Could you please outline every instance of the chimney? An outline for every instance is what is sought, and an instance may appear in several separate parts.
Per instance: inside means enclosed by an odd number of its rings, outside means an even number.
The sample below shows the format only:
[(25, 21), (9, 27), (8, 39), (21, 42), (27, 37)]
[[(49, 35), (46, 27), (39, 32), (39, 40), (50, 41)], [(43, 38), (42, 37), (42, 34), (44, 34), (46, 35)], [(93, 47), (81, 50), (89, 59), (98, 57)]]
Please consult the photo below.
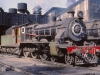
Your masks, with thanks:
[(33, 15), (35, 15), (35, 22), (38, 23), (38, 15), (41, 15), (41, 12), (42, 8), (38, 5), (39, 6), (35, 6), (33, 9)]
[(74, 13), (76, 12), (73, 11), (69, 11), (67, 12), (68, 14), (69, 19), (70, 17), (74, 17)]
[(38, 5), (39, 6), (35, 6), (33, 9), (33, 14), (36, 15), (41, 15), (41, 12), (42, 8)]

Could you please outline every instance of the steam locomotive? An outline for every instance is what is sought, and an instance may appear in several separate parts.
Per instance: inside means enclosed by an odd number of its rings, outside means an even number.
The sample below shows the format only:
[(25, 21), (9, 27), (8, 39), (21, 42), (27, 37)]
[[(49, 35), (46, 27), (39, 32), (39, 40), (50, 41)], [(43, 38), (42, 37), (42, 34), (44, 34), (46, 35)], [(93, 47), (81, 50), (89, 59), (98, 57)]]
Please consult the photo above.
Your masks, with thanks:
[[(45, 24), (33, 24), (29, 23), (17, 26), (13, 26), (10, 28), (6, 30), (6, 34), (1, 36), (1, 41), (0, 52), (4, 52), (13, 54), (17, 54), (19, 56), (24, 55), (25, 57), (32, 56), (34, 58), (41, 58), (43, 60), (52, 60), (50, 61), (54, 62), (61, 58), (65, 60), (63, 61), (67, 64), (75, 64), (73, 65), (82, 64), (96, 64), (97, 66), (98, 57), (96, 55), (96, 50), (100, 48), (96, 46), (87, 46), (85, 42), (86, 41), (87, 41), (86, 27), (84, 22), (83, 21), (83, 12), (80, 11), (77, 17), (74, 17), (71, 12), (72, 17), (64, 19), (59, 19), (59, 21), (52, 22)], [(53, 16), (52, 18), (54, 18)], [(8, 33), (9, 31), (9, 35)]]
[(96, 51), (97, 56), (100, 58), (100, 47), (99, 49), (100, 45), (100, 20), (92, 20), (94, 21), (89, 21), (85, 23), (86, 25), (86, 31), (87, 37), (87, 41), (84, 42), (88, 45), (99, 47), (98, 48)]
[[(100, 20), (94, 20), (92, 21), (86, 22), (86, 28), (87, 32), (86, 30), (87, 36), (87, 40), (90, 41), (92, 41), (92, 44), (96, 45), (96, 46), (100, 44), (100, 27), (99, 23), (100, 25)], [(87, 42), (89, 43), (91, 42)]]

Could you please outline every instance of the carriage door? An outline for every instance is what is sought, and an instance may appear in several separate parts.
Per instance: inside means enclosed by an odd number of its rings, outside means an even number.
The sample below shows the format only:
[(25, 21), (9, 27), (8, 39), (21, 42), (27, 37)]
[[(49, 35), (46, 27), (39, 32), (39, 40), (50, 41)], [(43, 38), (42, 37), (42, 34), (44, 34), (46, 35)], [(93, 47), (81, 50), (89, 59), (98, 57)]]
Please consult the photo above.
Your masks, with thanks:
[(20, 43), (20, 26), (19, 28), (15, 28), (15, 42), (16, 44)]
[(17, 40), (18, 30), (19, 29), (15, 28), (15, 43), (17, 43)]

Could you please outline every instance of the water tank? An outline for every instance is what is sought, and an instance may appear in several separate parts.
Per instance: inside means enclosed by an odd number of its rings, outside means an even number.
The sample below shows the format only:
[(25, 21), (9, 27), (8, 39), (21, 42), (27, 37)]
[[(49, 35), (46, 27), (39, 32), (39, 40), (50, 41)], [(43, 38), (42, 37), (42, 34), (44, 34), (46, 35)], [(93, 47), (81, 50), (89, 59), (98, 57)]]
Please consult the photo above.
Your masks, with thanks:
[(27, 10), (27, 4), (25, 3), (18, 3), (18, 11), (21, 13), (25, 13)]
[(15, 8), (10, 8), (9, 11), (9, 13), (17, 13), (17, 9)]

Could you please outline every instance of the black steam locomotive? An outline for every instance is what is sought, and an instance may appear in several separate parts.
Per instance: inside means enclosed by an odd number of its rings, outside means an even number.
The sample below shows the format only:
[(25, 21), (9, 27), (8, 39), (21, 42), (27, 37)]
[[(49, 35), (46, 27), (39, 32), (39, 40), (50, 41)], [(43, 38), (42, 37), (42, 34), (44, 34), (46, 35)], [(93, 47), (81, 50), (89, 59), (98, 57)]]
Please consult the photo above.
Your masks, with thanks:
[[(87, 38), (88, 42), (86, 43), (90, 43), (93, 42), (91, 43), (97, 46), (98, 45), (100, 45), (100, 20), (94, 20), (92, 21), (86, 22), (86, 28), (87, 32), (86, 30), (87, 36)], [(91, 42), (90, 42), (90, 41), (91, 41)]]
[[(72, 13), (69, 14), (73, 15), (69, 18), (63, 19), (59, 19), (59, 21), (51, 22), (47, 24), (32, 24), (30, 23), (17, 26), (13, 26), (7, 30), (6, 29), (6, 34), (1, 36), (1, 42), (0, 51), (3, 52), (14, 54), (23, 55), (26, 57), (30, 56), (30, 55), (34, 58), (41, 58), (43, 60), (49, 60), (49, 59), (54, 62), (55, 60), (56, 62), (59, 58), (63, 58), (66, 64), (87, 64), (85, 63), (92, 64), (97, 64), (98, 59), (97, 58), (96, 53), (96, 49), (98, 49), (98, 47), (92, 46), (92, 47), (84, 45), (85, 43), (83, 42), (87, 40), (86, 29), (86, 27), (83, 21), (83, 13), (81, 11), (78, 13), (78, 17), (75, 18)], [(53, 16), (52, 18), (54, 18)]]

